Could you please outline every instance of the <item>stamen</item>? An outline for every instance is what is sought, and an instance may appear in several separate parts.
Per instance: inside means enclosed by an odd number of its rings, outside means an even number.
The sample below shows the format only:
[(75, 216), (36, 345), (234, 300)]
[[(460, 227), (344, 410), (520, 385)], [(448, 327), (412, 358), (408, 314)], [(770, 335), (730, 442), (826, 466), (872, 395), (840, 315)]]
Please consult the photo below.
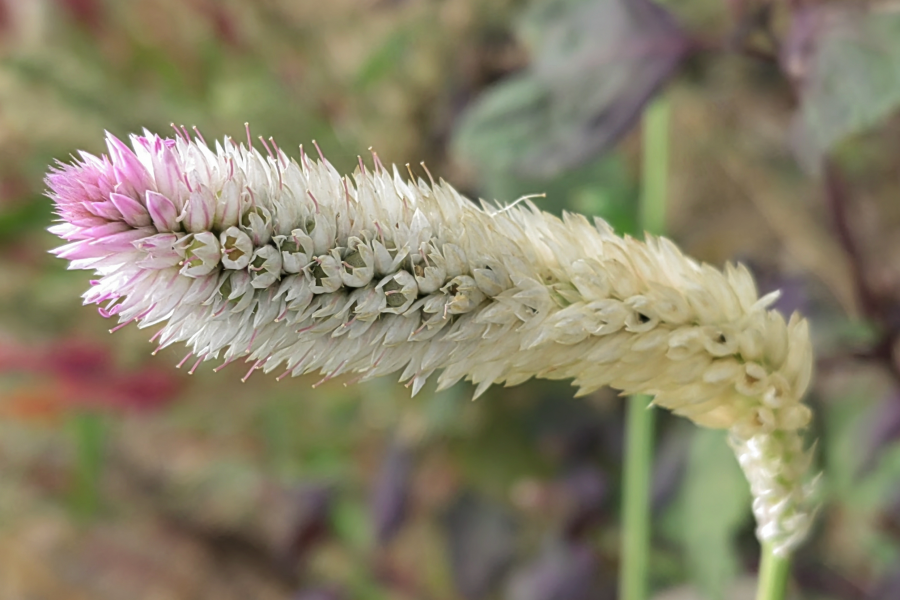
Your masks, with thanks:
[(312, 143), (316, 149), (322, 162), (327, 164), (327, 161), (316, 140), (312, 140)]
[(297, 364), (296, 362), (293, 366), (288, 362), (286, 369), (283, 373), (276, 377), (276, 381), (280, 381), (284, 378), (291, 374), (293, 370), (299, 362), (299, 360)]
[(236, 360), (239, 357), (233, 356), (224, 361), (219, 365), (213, 369), (213, 373), (217, 373)]
[(305, 171), (309, 171), (311, 167), (306, 153), (302, 144), (301, 143), (299, 147), (300, 157), (300, 161)]
[(429, 179), (433, 188), (437, 186), (434, 179), (431, 173), (427, 167), (425, 162), (424, 161), (420, 163), (420, 164), (426, 172)]
[(196, 136), (203, 144), (208, 146), (208, 145), (197, 126), (193, 126), (193, 129), (196, 135)]
[(254, 329), (246, 349), (245, 351), (246, 353), (250, 353), (251, 351), (256, 338), (259, 332), (259, 328), (255, 329)]
[(346, 363), (348, 361), (344, 360), (333, 371), (329, 373), (322, 379), (316, 383), (311, 386), (315, 388), (329, 381), (334, 378)]
[(317, 213), (319, 213), (319, 204), (317, 200), (311, 191), (308, 190), (307, 192), (309, 196), (312, 200), (315, 206), (316, 212)]
[(345, 194), (345, 200), (349, 212), (351, 209), (351, 196), (347, 178), (343, 178), (343, 183)]
[(246, 382), (253, 373), (259, 366), (259, 365), (265, 361), (265, 359), (257, 360), (244, 376), (241, 380), (242, 383), (246, 383)]
[(264, 147), (267, 152), (267, 153), (270, 158), (274, 158), (274, 156), (270, 148), (263, 137), (264, 136), (258, 136), (259, 141), (260, 140)]
[(534, 198), (546, 198), (546, 193), (540, 193), (538, 194), (531, 194), (522, 196), (517, 199), (513, 202), (507, 205), (493, 213), (490, 213), (490, 216), (494, 217), (495, 216), (501, 214), (510, 210), (522, 202)]
[[(170, 126), (174, 131), (177, 137), (182, 138), (183, 135), (182, 132), (177, 125), (173, 122), (169, 124), (171, 125)], [(188, 140), (183, 140), (186, 141), (190, 141)]]
[(195, 372), (197, 368), (204, 359), (205, 359), (206, 355), (202, 355), (204, 356), (199, 357), (192, 367), (188, 372), (189, 375), (193, 375)]
[(187, 361), (192, 355), (193, 357), (193, 352), (188, 352), (178, 364), (177, 362), (176, 368), (180, 369)]
[(381, 174), (381, 172), (387, 170), (382, 163), (377, 153), (370, 147), (369, 149), (373, 156), (373, 160), (376, 170), (376, 174)]
[(283, 154), (283, 153), (278, 146), (273, 136), (269, 136), (269, 141), (272, 145), (275, 150), (275, 152), (276, 156), (280, 159)]
[(128, 325), (133, 322), (137, 320), (137, 317), (136, 317), (121, 323), (113, 328), (109, 330), (109, 333), (114, 333)]

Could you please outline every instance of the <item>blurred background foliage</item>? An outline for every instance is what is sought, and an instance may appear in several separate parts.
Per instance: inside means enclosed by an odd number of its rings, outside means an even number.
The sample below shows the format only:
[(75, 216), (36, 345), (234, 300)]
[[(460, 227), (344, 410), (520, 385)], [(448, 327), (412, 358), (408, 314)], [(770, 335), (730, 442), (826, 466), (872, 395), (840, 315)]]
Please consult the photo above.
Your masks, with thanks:
[[(688, 253), (716, 265), (737, 258), (752, 265), (762, 290), (783, 289), (779, 309), (810, 315), (819, 359), (813, 403), (823, 504), (812, 538), (799, 552), (792, 575), (796, 599), (900, 598), (900, 118), (900, 10), (892, 3), (742, 0), (670, 0), (665, 7), (639, 0), (0, 0), (0, 599), (279, 599), (570, 600), (616, 597), (623, 407), (609, 390), (575, 400), (568, 385), (535, 381), (510, 389), (492, 389), (476, 404), (467, 385), (415, 397), (388, 379), (360, 386), (255, 377), (243, 385), (238, 365), (215, 374), (204, 364), (190, 377), (176, 349), (151, 356), (147, 333), (107, 322), (77, 300), (90, 278), (46, 254), (58, 241), (44, 230), (53, 219), (42, 181), (48, 165), (81, 149), (103, 153), (102, 132), (165, 131), (171, 122), (199, 126), (206, 138), (244, 137), (244, 123), (288, 149), (315, 139), (339, 169), (351, 169), (371, 145), (386, 162), (420, 162), (473, 197), (511, 201), (522, 195), (545, 192), (540, 207), (602, 216), (623, 233), (635, 232), (640, 114), (648, 99), (665, 92), (672, 105), (672, 164), (669, 233)], [(702, 431), (662, 414), (654, 479), (653, 586), (659, 599), (752, 598), (757, 551), (746, 485), (720, 432)]]

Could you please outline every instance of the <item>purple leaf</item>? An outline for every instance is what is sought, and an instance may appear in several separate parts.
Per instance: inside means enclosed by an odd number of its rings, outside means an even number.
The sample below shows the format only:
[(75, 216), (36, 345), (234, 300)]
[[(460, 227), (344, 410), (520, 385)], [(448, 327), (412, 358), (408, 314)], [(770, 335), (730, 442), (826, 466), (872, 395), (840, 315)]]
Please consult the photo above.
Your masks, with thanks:
[(601, 515), (608, 488), (607, 480), (603, 472), (595, 467), (585, 465), (570, 472), (561, 482), (561, 488), (566, 501), (566, 506), (563, 529), (568, 538), (576, 538), (581, 536), (594, 524)]
[(614, 429), (609, 424), (595, 417), (582, 414), (577, 414), (571, 423), (567, 423), (561, 426), (548, 427), (549, 431), (542, 433), (540, 440), (540, 448), (547, 457), (566, 465), (578, 464), (596, 460), (602, 444), (608, 440), (605, 436), (609, 434), (613, 434), (620, 429), (617, 421), (614, 426), (615, 431), (607, 431)]
[(652, 482), (651, 501), (654, 512), (659, 512), (664, 508), (674, 499), (684, 475), (689, 445), (694, 429), (693, 425), (677, 423), (666, 432), (659, 444), (654, 463)]
[(506, 600), (591, 600), (597, 598), (599, 592), (595, 585), (595, 578), (597, 559), (588, 545), (554, 542), (546, 545), (538, 559), (525, 567), (518, 570), (511, 578), (505, 596)]
[(344, 600), (346, 597), (341, 591), (334, 587), (318, 587), (302, 590), (293, 596), (291, 600)]
[[(797, 561), (793, 569), (793, 573), (798, 589), (802, 589), (805, 597), (819, 597), (837, 600), (893, 600), (900, 597), (900, 589), (894, 588), (892, 594), (890, 584), (890, 574), (872, 589), (866, 590), (859, 582), (849, 579), (847, 575), (843, 574), (832, 565), (820, 560), (801, 560)], [(893, 573), (900, 573), (896, 569)], [(888, 595), (881, 594), (888, 591)]]
[(689, 41), (671, 15), (663, 8), (649, 0), (555, 0), (534, 5), (522, 21), (520, 35), (532, 49), (533, 61), (529, 69), (498, 84), (475, 103), (463, 117), (454, 142), (455, 151), (461, 160), (488, 170), (510, 170), (533, 176), (551, 177), (611, 148), (638, 120), (646, 104), (670, 77), (690, 51)]
[(792, 135), (795, 152), (803, 166), (813, 172), (819, 172), (823, 155), (835, 145), (851, 135), (880, 123), (900, 105), (900, 11), (891, 6), (828, 4), (811, 5), (796, 13), (781, 52), (781, 67), (793, 80), (799, 92), (801, 105), (795, 118)]
[(804, 313), (808, 313), (811, 307), (807, 280), (803, 277), (778, 274), (769, 274), (767, 277), (765, 273), (760, 277), (759, 286), (761, 295), (777, 290), (780, 292), (780, 296), (771, 308), (776, 310), (785, 315), (790, 315), (797, 311)]
[(900, 392), (895, 391), (886, 397), (877, 405), (871, 409), (863, 421), (862, 431), (860, 431), (861, 447), (861, 470), (866, 471), (874, 467), (882, 448), (900, 437)]
[(383, 460), (372, 498), (372, 514), (375, 530), (376, 538), (379, 544), (384, 545), (394, 537), (406, 519), (409, 508), (409, 491), (412, 468), (412, 459), (410, 451), (406, 446), (396, 440), (390, 447)]
[(474, 600), (485, 597), (499, 582), (512, 562), (515, 549), (516, 528), (513, 519), (506, 510), (468, 491), (456, 499), (443, 518), (443, 522), (446, 533), (453, 580), (459, 593), (468, 600)]
[(333, 490), (328, 486), (315, 484), (311, 484), (297, 489), (296, 494), (295, 514), (286, 541), (286, 557), (295, 561), (304, 559), (315, 546), (326, 538), (329, 532), (329, 518), (334, 496)]
[(871, 592), (865, 597), (869, 600), (895, 600), (900, 597), (900, 564), (895, 564), (893, 568), (888, 570), (884, 576), (876, 584)]

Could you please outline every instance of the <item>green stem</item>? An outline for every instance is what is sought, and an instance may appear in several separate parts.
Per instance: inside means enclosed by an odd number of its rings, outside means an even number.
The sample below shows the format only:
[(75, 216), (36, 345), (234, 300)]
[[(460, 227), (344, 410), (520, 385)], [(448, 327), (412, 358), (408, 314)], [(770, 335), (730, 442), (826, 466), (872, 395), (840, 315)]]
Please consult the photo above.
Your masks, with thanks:
[[(627, 413), (623, 507), (623, 534), (621, 543), (620, 600), (645, 600), (648, 596), (651, 509), (650, 495), (653, 449), (654, 411), (649, 405), (653, 397), (638, 395), (629, 398)], [(664, 100), (656, 100), (646, 110), (643, 123), (642, 193), (639, 211), (640, 228), (646, 232), (658, 235), (664, 231), (668, 170), (668, 103)]]
[(106, 432), (103, 417), (96, 413), (85, 411), (74, 415), (71, 420), (75, 444), (75, 466), (74, 488), (72, 492), (72, 505), (76, 515), (85, 521), (96, 515), (100, 504), (100, 482), (103, 465)]
[(669, 153), (669, 107), (666, 99), (658, 99), (647, 108), (643, 119), (641, 200), (639, 206), (639, 227), (647, 232), (656, 235), (664, 234), (665, 226)]
[(642, 395), (636, 395), (629, 398), (627, 411), (623, 514), (622, 560), (620, 566), (620, 599), (625, 600), (645, 600), (648, 596), (648, 571), (650, 543), (650, 491), (652, 464), (654, 416), (653, 409), (648, 406), (653, 397)]
[(757, 596), (757, 600), (785, 600), (790, 570), (790, 557), (780, 557), (774, 554), (770, 545), (766, 544), (762, 546)]

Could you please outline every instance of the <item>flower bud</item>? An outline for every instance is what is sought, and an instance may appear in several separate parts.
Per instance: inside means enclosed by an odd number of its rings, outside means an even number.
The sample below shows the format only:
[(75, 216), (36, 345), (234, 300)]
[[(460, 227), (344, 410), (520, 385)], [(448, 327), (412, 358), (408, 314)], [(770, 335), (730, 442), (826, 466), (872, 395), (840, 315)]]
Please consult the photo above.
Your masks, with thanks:
[(217, 270), (222, 255), (218, 239), (212, 232), (204, 231), (185, 238), (192, 238), (185, 250), (185, 257), (181, 271), (183, 275), (190, 277), (198, 277), (207, 275)]

